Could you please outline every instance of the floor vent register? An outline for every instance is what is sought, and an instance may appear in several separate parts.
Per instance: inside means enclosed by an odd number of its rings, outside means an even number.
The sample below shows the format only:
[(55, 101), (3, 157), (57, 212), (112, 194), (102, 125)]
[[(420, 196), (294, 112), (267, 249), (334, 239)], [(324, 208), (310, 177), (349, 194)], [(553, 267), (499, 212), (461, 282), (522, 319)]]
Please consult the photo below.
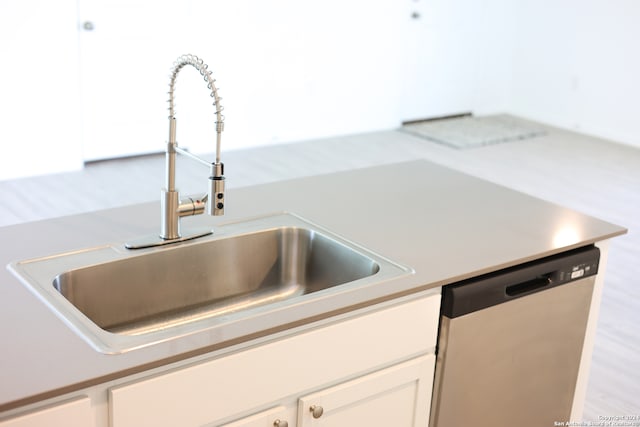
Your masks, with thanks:
[(473, 116), (468, 115), (445, 118), (410, 122), (403, 125), (402, 130), (425, 139), (459, 149), (465, 149), (481, 147), (489, 145), (517, 141), (537, 137), (545, 134), (544, 130), (533, 123), (508, 115)]

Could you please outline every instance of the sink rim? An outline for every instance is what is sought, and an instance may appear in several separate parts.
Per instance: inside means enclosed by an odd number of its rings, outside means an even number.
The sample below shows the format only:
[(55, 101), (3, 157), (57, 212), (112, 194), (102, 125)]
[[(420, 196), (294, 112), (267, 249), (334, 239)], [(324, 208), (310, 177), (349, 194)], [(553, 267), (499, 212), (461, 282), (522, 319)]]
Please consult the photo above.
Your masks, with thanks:
[[(224, 332), (222, 328), (239, 330), (230, 334), (222, 334), (225, 339), (258, 334), (265, 328), (260, 325), (270, 315), (284, 316), (280, 325), (298, 323), (305, 319), (304, 308), (311, 305), (318, 311), (319, 305), (328, 307), (323, 311), (329, 311), (330, 301), (339, 295), (415, 273), (413, 269), (395, 262), (356, 243), (326, 229), (291, 212), (281, 212), (232, 221), (217, 226), (212, 235), (171, 245), (132, 251), (124, 248), (125, 241), (91, 247), (35, 258), (12, 262), (6, 267), (59, 318), (94, 349), (104, 354), (119, 354), (204, 332), (213, 335)], [(86, 316), (52, 285), (56, 277), (67, 272), (120, 260), (146, 256), (154, 252), (177, 250), (183, 247), (205, 244), (209, 242), (278, 228), (291, 226), (312, 230), (370, 259), (378, 265), (380, 269), (372, 275), (280, 301), (210, 318), (196, 320), (140, 335), (122, 335), (102, 329)]]

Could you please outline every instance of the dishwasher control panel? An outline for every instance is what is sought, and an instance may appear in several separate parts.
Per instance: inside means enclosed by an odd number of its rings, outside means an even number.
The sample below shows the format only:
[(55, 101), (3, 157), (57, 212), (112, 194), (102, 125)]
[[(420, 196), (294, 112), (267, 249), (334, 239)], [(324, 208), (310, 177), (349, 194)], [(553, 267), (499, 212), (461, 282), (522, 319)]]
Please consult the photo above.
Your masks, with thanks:
[(451, 318), (461, 316), (472, 312), (561, 285), (597, 274), (600, 254), (598, 247), (591, 245), (562, 253), (469, 279), (443, 287), (442, 300), (442, 314)]
[(585, 263), (576, 265), (572, 267), (571, 271), (564, 272), (560, 279), (561, 280), (572, 280), (596, 274), (597, 270), (597, 262), (590, 263)]

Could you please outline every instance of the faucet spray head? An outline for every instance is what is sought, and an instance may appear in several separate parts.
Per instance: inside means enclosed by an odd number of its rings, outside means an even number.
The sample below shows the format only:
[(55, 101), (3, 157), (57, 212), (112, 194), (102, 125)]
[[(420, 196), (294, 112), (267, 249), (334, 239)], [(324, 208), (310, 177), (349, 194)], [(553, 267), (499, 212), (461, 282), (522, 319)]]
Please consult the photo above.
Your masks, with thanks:
[(220, 162), (211, 164), (211, 175), (209, 179), (208, 210), (208, 215), (220, 216), (224, 214), (224, 207), (225, 199), (224, 190), (225, 186), (224, 183), (225, 177), (223, 176), (224, 170), (224, 164)]

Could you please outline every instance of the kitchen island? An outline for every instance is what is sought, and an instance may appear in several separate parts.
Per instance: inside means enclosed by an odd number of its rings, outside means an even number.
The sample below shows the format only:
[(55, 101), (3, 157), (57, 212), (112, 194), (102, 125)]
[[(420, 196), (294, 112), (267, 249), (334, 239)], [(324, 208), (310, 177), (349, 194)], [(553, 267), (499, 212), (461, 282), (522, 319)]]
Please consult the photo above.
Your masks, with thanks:
[[(413, 269), (415, 273), (385, 283), (374, 298), (376, 304), (389, 304), (395, 300), (422, 294), (427, 297), (438, 293), (441, 286), (591, 244), (597, 243), (602, 251), (600, 283), (606, 266), (606, 240), (624, 233), (625, 229), (570, 210), (425, 161), (416, 161), (231, 190), (227, 194), (226, 216), (217, 218), (200, 217), (183, 220), (195, 224), (216, 227), (228, 222), (284, 211), (292, 212), (374, 252)], [(5, 418), (46, 405), (84, 395), (86, 389), (93, 389), (92, 406), (106, 405), (107, 394), (96, 390), (118, 384), (125, 377), (157, 374), (167, 366), (197, 359), (221, 357), (230, 347), (236, 353), (256, 345), (252, 339), (267, 340), (266, 336), (226, 344), (208, 336), (187, 337), (118, 355), (102, 355), (91, 348), (27, 290), (8, 270), (0, 272), (0, 335), (4, 342), (1, 368), (0, 410)], [(0, 254), (4, 263), (117, 242), (157, 232), (158, 203), (149, 203), (4, 228), (0, 230), (0, 240), (4, 242)], [(593, 335), (596, 319), (592, 318), (587, 333)], [(299, 334), (306, 325), (297, 325)], [(288, 332), (280, 330), (278, 339)]]

